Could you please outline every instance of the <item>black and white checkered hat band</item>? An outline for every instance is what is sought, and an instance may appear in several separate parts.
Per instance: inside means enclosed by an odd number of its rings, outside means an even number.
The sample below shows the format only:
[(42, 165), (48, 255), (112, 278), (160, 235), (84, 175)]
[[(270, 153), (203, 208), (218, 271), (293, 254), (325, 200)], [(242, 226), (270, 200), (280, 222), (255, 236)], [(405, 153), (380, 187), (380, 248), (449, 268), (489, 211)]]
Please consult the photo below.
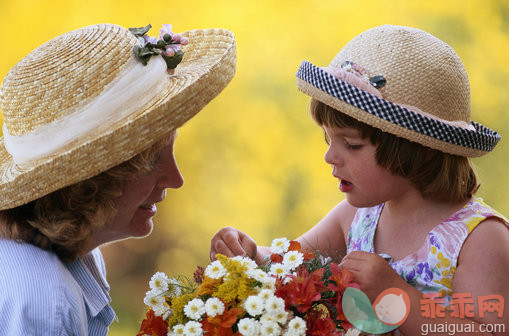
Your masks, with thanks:
[(434, 138), (449, 143), (472, 149), (488, 152), (492, 150), (500, 139), (500, 135), (496, 132), (476, 122), (471, 122), (476, 131), (453, 126), (417, 113), (366, 92), (335, 77), (321, 68), (315, 66), (307, 61), (303, 61), (296, 75), (296, 76), (320, 90), (357, 108), (367, 112), (375, 116), (408, 129)]

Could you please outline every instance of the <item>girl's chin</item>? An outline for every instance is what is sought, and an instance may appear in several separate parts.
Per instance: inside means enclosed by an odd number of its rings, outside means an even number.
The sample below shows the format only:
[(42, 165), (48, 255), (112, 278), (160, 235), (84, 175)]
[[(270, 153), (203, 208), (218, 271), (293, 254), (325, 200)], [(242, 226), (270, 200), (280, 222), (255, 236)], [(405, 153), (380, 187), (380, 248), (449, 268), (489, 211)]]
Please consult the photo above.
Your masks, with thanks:
[(373, 200), (361, 199), (351, 194), (346, 193), (348, 194), (345, 194), (345, 198), (350, 205), (357, 208), (363, 208), (376, 206), (382, 203), (383, 202), (374, 202)]

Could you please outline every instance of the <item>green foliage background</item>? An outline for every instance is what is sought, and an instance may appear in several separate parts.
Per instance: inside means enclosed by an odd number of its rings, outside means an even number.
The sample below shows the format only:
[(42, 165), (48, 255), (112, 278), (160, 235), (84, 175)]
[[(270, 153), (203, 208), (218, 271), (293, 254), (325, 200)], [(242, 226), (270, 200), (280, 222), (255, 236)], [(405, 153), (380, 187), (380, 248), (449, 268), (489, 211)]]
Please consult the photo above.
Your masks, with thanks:
[[(238, 65), (236, 77), (223, 93), (181, 129), (176, 145), (176, 155), (186, 182), (181, 190), (169, 190), (166, 199), (159, 207), (154, 233), (146, 239), (125, 241), (104, 247), (113, 302), (120, 321), (111, 327), (111, 335), (134, 335), (144, 314), (143, 298), (151, 275), (158, 269), (171, 275), (192, 273), (196, 265), (205, 265), (208, 261), (209, 239), (222, 226), (234, 226), (247, 232), (261, 244), (267, 244), (275, 237), (295, 237), (313, 225), (343, 197), (322, 158), (326, 148), (321, 130), (314, 125), (307, 113), (308, 98), (296, 90), (295, 73), (301, 61), (305, 59), (321, 66), (327, 65), (341, 48), (358, 33), (374, 26), (386, 23), (413, 26), (429, 31), (452, 45), (463, 60), (471, 80), (473, 119), (497, 130), (506, 138), (509, 134), (509, 119), (505, 114), (509, 105), (509, 1), (483, 0), (385, 0), (279, 0), (218, 0), (214, 1), (198, 0), (173, 1), (161, 0), (0, 0), (0, 29), (2, 36), (0, 59), (0, 79), (19, 60), (38, 45), (64, 32), (91, 24), (109, 22), (127, 27), (151, 24), (156, 30), (164, 23), (172, 23), (176, 32), (199, 28), (217, 27), (230, 29), (237, 35)], [(494, 152), (475, 161), (482, 183), (479, 195), (505, 214), (509, 214), (507, 159), (509, 149), (504, 138)]]

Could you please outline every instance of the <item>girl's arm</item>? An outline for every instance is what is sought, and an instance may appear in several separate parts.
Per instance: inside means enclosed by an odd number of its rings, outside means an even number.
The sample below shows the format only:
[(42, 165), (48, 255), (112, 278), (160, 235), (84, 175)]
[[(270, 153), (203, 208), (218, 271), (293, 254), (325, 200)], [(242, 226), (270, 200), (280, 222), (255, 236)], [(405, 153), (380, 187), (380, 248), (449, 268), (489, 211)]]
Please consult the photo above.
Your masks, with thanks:
[(318, 223), (296, 240), (299, 241), (304, 249), (310, 249), (315, 250), (324, 255), (329, 255), (338, 254), (342, 256), (346, 255), (346, 238), (352, 221), (355, 215), (357, 209), (344, 200), (336, 206)]
[[(459, 255), (457, 269), (453, 279), (453, 295), (465, 297), (458, 300), (458, 309), (462, 308), (464, 315), (459, 317), (451, 317), (449, 312), (445, 312), (445, 317), (433, 319), (422, 317), (420, 301), (423, 295), (416, 293), (410, 294), (412, 307), (408, 320), (399, 328), (403, 333), (412, 335), (423, 332), (423, 328), (431, 328), (432, 324), (453, 325), (456, 330), (464, 330), (468, 327), (472, 327), (475, 332), (464, 333), (467, 335), (507, 335), (509, 331), (509, 313), (506, 308), (509, 301), (509, 231), (506, 226), (496, 219), (488, 219), (475, 228), (466, 240)], [(486, 307), (478, 306), (478, 300), (490, 295), (499, 295), (503, 300), (498, 307), (504, 310), (502, 317), (498, 317), (498, 311), (487, 312)], [(435, 333), (432, 335), (451, 335), (446, 332), (442, 333)], [(481, 311), (484, 311), (484, 318), (481, 317)], [(463, 335), (459, 332), (454, 335)], [(491, 301), (496, 303), (496, 299)]]
[[(338, 253), (344, 256), (346, 248), (345, 238), (356, 210), (345, 201), (343, 201), (330, 211), (323, 219), (307, 232), (296, 240), (300, 242), (303, 248), (317, 250), (327, 255), (331, 252)], [(210, 253), (210, 259), (215, 261), (215, 255), (218, 253), (231, 257), (239, 255), (253, 258), (260, 265), (266, 256), (270, 255), (270, 250), (268, 247), (258, 246), (253, 239), (243, 232), (231, 227), (225, 227), (218, 231), (211, 240)]]

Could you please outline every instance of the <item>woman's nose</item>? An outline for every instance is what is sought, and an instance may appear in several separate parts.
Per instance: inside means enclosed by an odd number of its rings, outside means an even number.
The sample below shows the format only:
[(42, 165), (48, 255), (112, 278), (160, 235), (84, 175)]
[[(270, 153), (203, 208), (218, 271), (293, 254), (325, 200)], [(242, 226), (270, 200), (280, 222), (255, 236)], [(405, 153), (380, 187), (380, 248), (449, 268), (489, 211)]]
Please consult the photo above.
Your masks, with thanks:
[(183, 186), (184, 181), (177, 164), (175, 157), (173, 156), (166, 166), (162, 171), (162, 177), (160, 180), (160, 188), (170, 188), (177, 189)]

